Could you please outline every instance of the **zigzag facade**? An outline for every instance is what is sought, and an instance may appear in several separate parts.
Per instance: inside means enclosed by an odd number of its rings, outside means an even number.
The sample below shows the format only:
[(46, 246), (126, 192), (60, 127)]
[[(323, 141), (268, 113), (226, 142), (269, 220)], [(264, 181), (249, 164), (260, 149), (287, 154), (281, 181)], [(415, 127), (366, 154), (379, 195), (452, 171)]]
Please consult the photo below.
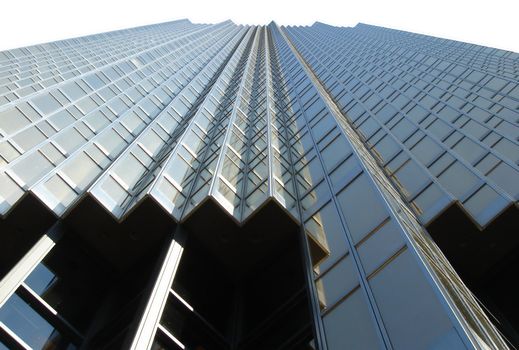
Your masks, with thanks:
[(0, 348), (136, 349), (504, 349), (519, 342), (514, 313), (519, 307), (508, 280), (517, 271), (519, 174), (519, 54), (449, 40), (361, 24), (349, 29), (317, 23), (309, 27), (243, 26), (232, 23), (196, 24), (181, 20), (0, 52)]

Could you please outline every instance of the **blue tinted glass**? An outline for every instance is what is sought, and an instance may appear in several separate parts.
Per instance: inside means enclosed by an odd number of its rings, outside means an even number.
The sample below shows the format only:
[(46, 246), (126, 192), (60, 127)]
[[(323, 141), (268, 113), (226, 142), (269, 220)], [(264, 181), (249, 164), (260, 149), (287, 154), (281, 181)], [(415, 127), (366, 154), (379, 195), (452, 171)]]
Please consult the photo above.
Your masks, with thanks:
[(39, 295), (41, 295), (52, 286), (52, 285), (57, 279), (53, 272), (48, 269), (43, 263), (39, 263), (27, 278), (25, 282), (31, 289)]
[(29, 305), (15, 293), (4, 305), (0, 310), (0, 321), (4, 323), (9, 329), (15, 333), (25, 342), (34, 349), (47, 349), (62, 348), (66, 345), (60, 333)]

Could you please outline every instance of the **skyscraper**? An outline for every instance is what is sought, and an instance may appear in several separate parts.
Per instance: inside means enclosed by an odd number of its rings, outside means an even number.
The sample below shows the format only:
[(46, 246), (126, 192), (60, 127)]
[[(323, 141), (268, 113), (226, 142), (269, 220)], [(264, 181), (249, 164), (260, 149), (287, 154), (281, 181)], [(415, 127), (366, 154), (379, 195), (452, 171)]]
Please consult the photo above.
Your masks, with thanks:
[(0, 52), (0, 348), (71, 349), (501, 349), (518, 342), (516, 290), (512, 281), (517, 272), (519, 171), (519, 54), (443, 39), (361, 24), (349, 29), (317, 23), (309, 27), (241, 26), (229, 21), (212, 25), (181, 20)]

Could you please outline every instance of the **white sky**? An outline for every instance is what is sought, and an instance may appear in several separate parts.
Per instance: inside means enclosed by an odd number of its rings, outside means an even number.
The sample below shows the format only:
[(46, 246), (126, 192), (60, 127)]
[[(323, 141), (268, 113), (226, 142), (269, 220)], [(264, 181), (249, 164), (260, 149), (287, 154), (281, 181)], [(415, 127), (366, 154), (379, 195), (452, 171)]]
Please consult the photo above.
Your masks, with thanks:
[(183, 18), (188, 18), (194, 22), (212, 23), (230, 19), (237, 23), (250, 24), (266, 24), (272, 20), (284, 25), (293, 24), (309, 25), (316, 21), (341, 26), (352, 26), (360, 22), (464, 41), (519, 52), (519, 0), (494, 0), (490, 1), (472, 0), (437, 0), (433, 1), (407, 0), (260, 0), (176, 0), (86, 0), (82, 1), (66, 0), (2, 0), (0, 4), (0, 50), (8, 49), (67, 38)]

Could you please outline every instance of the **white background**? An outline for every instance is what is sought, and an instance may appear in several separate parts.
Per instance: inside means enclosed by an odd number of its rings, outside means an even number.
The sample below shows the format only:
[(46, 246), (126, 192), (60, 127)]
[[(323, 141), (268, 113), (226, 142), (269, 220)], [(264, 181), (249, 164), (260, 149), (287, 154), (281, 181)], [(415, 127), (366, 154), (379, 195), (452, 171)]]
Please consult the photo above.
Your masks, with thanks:
[(214, 23), (229, 19), (241, 24), (266, 24), (273, 20), (282, 25), (309, 25), (317, 21), (339, 26), (353, 26), (360, 22), (464, 41), (519, 52), (519, 0), (494, 0), (490, 1), (446, 0), (423, 1), (399, 0), (255, 0), (251, 1), (225, 0), (184, 0), (176, 1), (154, 0), (85, 0), (81, 1), (67, 0), (2, 0), (0, 4), (0, 50), (8, 49), (78, 36), (189, 17), (192, 22)]

